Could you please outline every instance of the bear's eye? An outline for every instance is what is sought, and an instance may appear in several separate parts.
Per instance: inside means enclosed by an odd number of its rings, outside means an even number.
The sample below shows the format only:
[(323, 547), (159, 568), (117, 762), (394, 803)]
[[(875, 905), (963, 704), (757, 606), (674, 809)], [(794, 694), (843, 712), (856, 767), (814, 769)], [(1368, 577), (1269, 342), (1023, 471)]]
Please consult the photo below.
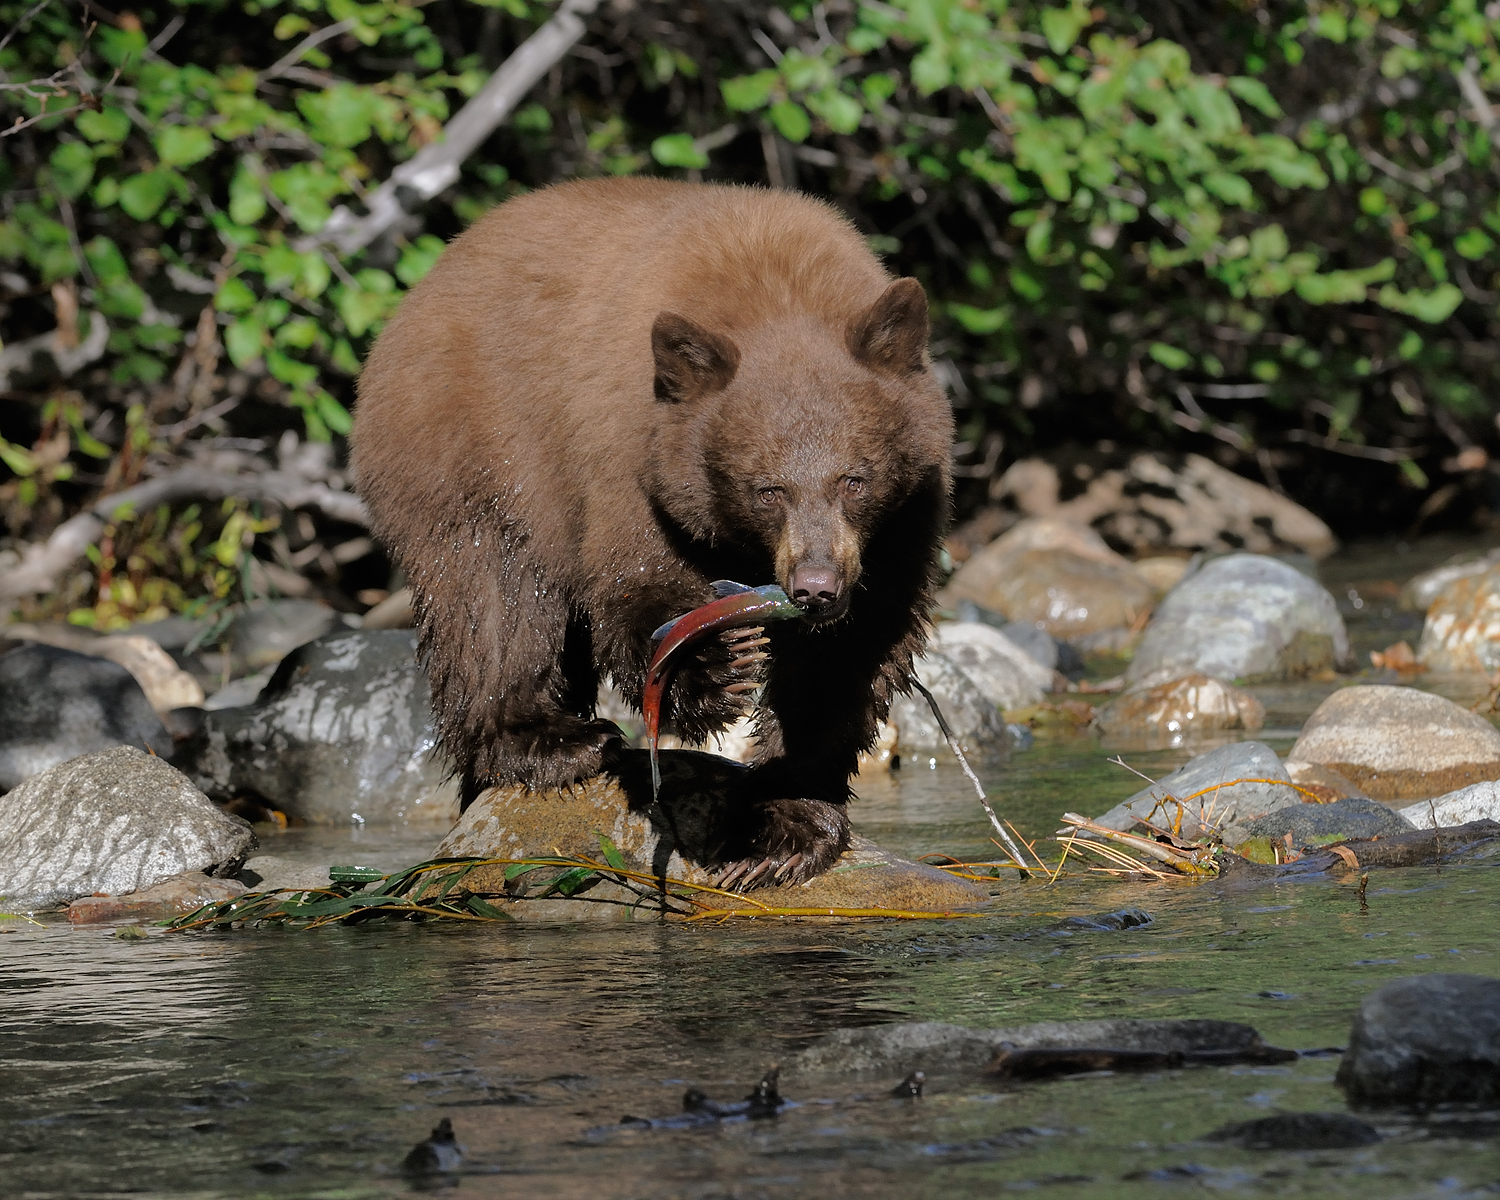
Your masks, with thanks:
[(782, 489), (774, 487), (758, 489), (757, 496), (761, 504), (768, 506), (773, 506), (779, 504), (782, 498)]
[(844, 488), (848, 495), (855, 496), (862, 494), (866, 486), (865, 482), (862, 478), (850, 476), (844, 479)]

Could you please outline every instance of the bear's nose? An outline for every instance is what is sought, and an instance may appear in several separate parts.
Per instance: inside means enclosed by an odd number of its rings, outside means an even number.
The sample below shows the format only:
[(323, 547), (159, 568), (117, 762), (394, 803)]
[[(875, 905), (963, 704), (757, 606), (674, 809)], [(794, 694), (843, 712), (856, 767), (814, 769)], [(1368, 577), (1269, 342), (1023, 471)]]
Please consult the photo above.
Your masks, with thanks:
[(824, 608), (834, 603), (839, 598), (840, 584), (839, 575), (835, 569), (825, 566), (799, 566), (794, 572), (792, 581), (791, 598), (795, 603), (810, 609)]

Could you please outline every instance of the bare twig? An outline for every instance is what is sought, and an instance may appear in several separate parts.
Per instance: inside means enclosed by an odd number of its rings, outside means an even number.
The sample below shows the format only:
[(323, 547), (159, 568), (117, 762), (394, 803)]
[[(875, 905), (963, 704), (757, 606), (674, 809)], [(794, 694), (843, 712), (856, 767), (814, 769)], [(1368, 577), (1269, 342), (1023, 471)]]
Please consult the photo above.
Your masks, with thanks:
[(1441, 163), (1425, 172), (1415, 172), (1402, 167), (1368, 146), (1361, 146), (1358, 151), (1366, 161), (1389, 176), (1424, 192), (1429, 191), (1463, 163), (1464, 155), (1455, 152)]
[(357, 22), (355, 18), (348, 18), (308, 35), (289, 52), (256, 78), (258, 83), (286, 75), (288, 69), (298, 63), (304, 54), (322, 43), (346, 32), (353, 28)]
[(34, 17), (40, 13), (53, 0), (37, 0), (39, 1), (22, 16), (0, 42), (0, 52), (4, 49), (14, 37), (26, 27)]
[(481, 89), (444, 128), (444, 138), (430, 144), (396, 170), (366, 198), (368, 214), (358, 218), (345, 206), (338, 207), (322, 231), (297, 243), (302, 252), (329, 243), (345, 254), (364, 248), (404, 216), (407, 203), (429, 200), (459, 179), (461, 165), (537, 83), (585, 33), (584, 17), (595, 10), (599, 0), (564, 0), (552, 17), (519, 46)]
[(1286, 440), (1310, 445), (1336, 453), (1390, 463), (1419, 458), (1426, 454), (1427, 448), (1423, 446), (1400, 449), (1389, 449), (1359, 445), (1326, 435), (1320, 435), (1303, 430), (1293, 429), (1285, 433)]

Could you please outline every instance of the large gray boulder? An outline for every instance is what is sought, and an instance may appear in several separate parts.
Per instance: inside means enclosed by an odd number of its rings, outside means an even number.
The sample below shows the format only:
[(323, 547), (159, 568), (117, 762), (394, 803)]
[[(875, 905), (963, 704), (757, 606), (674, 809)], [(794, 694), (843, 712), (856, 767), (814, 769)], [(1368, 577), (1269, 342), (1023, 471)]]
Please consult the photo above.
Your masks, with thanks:
[(257, 841), (247, 822), (218, 810), (189, 780), (163, 760), (127, 745), (74, 758), (36, 775), (0, 799), (0, 890), (6, 908), (34, 911), (97, 893), (115, 895), (140, 891), (186, 872), (234, 873)]
[(1281, 560), (1258, 555), (1235, 554), (1211, 561), (1182, 581), (1162, 602), (1147, 628), (1125, 677), (1131, 686), (1149, 686), (1197, 672), (1228, 681), (1278, 680), (1298, 677), (1351, 662), (1348, 635), (1333, 598), (1321, 585)]
[(1369, 685), (1345, 688), (1331, 694), (1309, 717), (1288, 759), (1328, 765), (1372, 797), (1381, 801), (1412, 800), (1440, 796), (1481, 781), (1500, 779), (1500, 732), (1482, 717), (1445, 698), (1409, 687)]
[[(1010, 738), (999, 709), (960, 666), (939, 651), (930, 649), (914, 661), (914, 675), (933, 695), (966, 755), (1002, 754), (1010, 747)], [(888, 720), (896, 732), (898, 750), (902, 753), (927, 752), (948, 753), (948, 744), (926, 698), (914, 689), (910, 695), (897, 697), (892, 704)]]
[(415, 658), (415, 634), (407, 630), (334, 632), (289, 653), (253, 705), (207, 712), (202, 730), (182, 748), (174, 759), (202, 789), (217, 800), (250, 793), (291, 817), (314, 823), (349, 823), (424, 820), (451, 821), (457, 814), (457, 788), (437, 750), (427, 681)]
[(1433, 799), (1418, 802), (1399, 809), (1400, 815), (1413, 826), (1420, 829), (1454, 827), (1481, 820), (1500, 820), (1500, 781), (1489, 780), (1473, 784)]
[(36, 644), (15, 649), (0, 657), (0, 791), (8, 790), (49, 767), (88, 753), (120, 745), (130, 745), (170, 755), (173, 742), (139, 683), (126, 668), (105, 659), (48, 645)]
[(1303, 802), (1303, 797), (1296, 791), (1275, 752), (1260, 742), (1243, 742), (1224, 746), (1197, 756), (1176, 771), (1145, 788), (1096, 819), (1097, 824), (1124, 832), (1145, 819), (1159, 827), (1173, 827), (1181, 817), (1181, 835), (1195, 839), (1209, 828), (1218, 829), (1234, 845), (1232, 829), (1255, 817)]
[[(1040, 662), (1003, 632), (981, 622), (943, 622), (935, 627), (929, 646), (959, 667), (991, 704), (1001, 710), (1024, 708), (1038, 703), (1052, 689), (1053, 669)], [(1042, 630), (1033, 628), (1033, 632), (1043, 638), (1049, 637)], [(1057, 647), (1051, 647), (1055, 661)]]
[(1500, 979), (1463, 974), (1431, 974), (1395, 980), (1362, 999), (1336, 1079), (1352, 1103), (1370, 1106), (1426, 1106), (1450, 1102), (1494, 1102), (1500, 1098)]

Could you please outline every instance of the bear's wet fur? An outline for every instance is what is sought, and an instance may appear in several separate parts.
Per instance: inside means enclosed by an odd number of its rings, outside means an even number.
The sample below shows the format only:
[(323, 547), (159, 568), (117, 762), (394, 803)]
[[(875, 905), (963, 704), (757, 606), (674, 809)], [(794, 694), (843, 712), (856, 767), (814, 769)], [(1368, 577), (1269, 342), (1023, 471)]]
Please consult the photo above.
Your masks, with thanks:
[[(459, 237), (397, 310), (371, 352), (360, 381), (354, 435), (356, 474), (375, 529), (409, 579), (441, 739), (471, 798), (487, 785), (520, 782), (537, 791), (562, 787), (601, 771), (618, 730), (594, 714), (601, 677), (638, 701), (656, 627), (713, 598), (710, 581), (777, 582), (806, 608), (805, 618), (772, 625), (758, 720), (759, 752), (744, 780), (740, 827), (727, 831), (716, 855), (738, 885), (809, 877), (833, 863), (847, 842), (849, 781), (922, 648), (950, 486), (951, 410), (928, 365), (926, 297), (915, 280), (893, 280), (846, 221), (826, 204), (790, 192), (638, 179), (577, 181), (528, 194), (500, 206)], [(714, 645), (677, 670), (669, 687), (667, 723), (690, 742), (738, 719), (747, 700), (725, 688), (748, 680), (742, 649)]]

